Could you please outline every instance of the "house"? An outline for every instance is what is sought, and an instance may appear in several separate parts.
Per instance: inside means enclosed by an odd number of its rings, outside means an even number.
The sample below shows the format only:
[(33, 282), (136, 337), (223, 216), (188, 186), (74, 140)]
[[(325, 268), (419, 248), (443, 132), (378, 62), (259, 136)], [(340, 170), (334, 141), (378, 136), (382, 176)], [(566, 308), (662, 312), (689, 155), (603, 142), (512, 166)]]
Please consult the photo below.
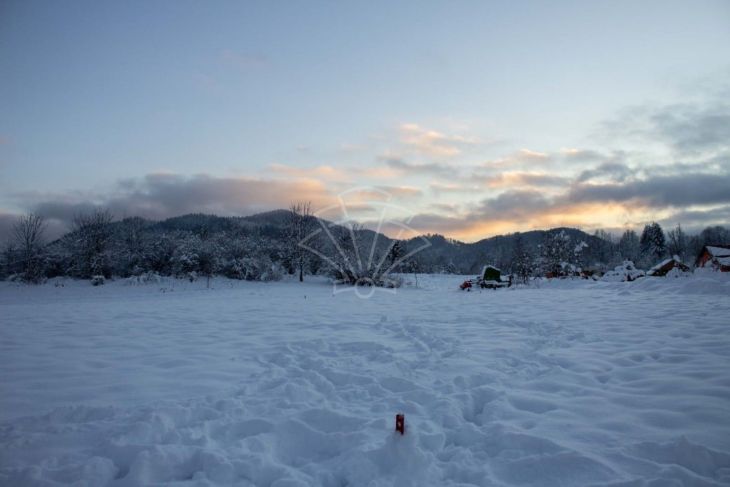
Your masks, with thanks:
[(724, 272), (730, 272), (730, 245), (705, 245), (702, 249), (696, 261), (696, 267), (701, 268), (710, 268)]
[(648, 276), (663, 277), (669, 275), (677, 277), (683, 273), (689, 273), (691, 268), (681, 262), (677, 256), (673, 257), (665, 260), (656, 265), (649, 270), (646, 275)]

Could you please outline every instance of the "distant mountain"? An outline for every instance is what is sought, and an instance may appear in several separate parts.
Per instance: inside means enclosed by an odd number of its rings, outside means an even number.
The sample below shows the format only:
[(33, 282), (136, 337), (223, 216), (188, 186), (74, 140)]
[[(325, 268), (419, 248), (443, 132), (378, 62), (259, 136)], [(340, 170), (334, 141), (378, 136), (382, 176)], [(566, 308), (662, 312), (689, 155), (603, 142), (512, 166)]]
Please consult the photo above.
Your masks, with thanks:
[[(540, 230), (489, 237), (473, 243), (466, 243), (450, 239), (440, 235), (430, 235), (424, 236), (432, 245), (419, 253), (419, 257), (428, 262), (432, 262), (446, 270), (473, 273), (477, 272), (486, 264), (491, 264), (507, 268), (511, 260), (515, 243), (518, 237), (522, 238), (523, 243), (529, 252), (536, 256), (540, 254), (540, 246), (548, 232), (565, 232), (576, 245), (581, 242), (585, 242), (588, 246), (584, 257), (590, 262), (603, 259), (605, 251), (606, 246), (611, 244), (607, 241), (574, 228), (560, 227), (555, 229), (545, 230)], [(413, 245), (417, 244), (416, 239), (411, 239), (408, 243)]]

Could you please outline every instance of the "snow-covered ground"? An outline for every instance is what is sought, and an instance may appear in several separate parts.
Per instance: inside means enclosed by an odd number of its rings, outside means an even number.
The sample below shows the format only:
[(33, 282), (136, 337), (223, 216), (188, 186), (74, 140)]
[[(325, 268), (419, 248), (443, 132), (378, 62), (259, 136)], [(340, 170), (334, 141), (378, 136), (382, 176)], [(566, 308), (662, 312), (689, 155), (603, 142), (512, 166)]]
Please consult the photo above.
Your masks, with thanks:
[[(203, 283), (172, 282), (131, 287), (119, 281), (95, 288), (84, 282), (29, 287), (0, 283), (0, 485), (249, 485), (264, 486), (427, 485), (694, 486), (730, 484), (730, 281), (723, 275), (681, 279), (644, 278), (632, 283), (573, 281), (543, 282), (538, 288), (461, 292), (457, 276), (421, 276), (418, 289), (407, 287), (361, 300), (352, 292), (334, 294), (325, 281), (256, 283), (215, 280), (209, 291)], [(395, 413), (406, 414), (406, 436), (393, 433)]]

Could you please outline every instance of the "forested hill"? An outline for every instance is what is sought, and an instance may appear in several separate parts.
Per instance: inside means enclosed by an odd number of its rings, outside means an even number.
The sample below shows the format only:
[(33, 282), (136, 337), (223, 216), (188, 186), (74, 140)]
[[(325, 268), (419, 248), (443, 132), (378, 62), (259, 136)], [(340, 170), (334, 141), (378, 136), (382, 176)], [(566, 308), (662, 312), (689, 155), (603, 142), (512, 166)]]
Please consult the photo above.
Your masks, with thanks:
[[(568, 267), (597, 270), (612, 268), (625, 260), (631, 260), (642, 268), (647, 268), (667, 257), (676, 254), (690, 265), (704, 244), (730, 244), (730, 231), (722, 227), (709, 227), (698, 235), (688, 236), (678, 227), (666, 232), (656, 223), (646, 225), (640, 236), (629, 229), (619, 239), (601, 230), (592, 235), (575, 228), (559, 228), (496, 236), (471, 243), (467, 243), (432, 234), (397, 242), (371, 230), (361, 228), (352, 233), (334, 225), (330, 233), (338, 241), (332, 242), (321, 233), (318, 241), (309, 242), (319, 250), (319, 257), (297, 245), (303, 236), (319, 228), (313, 217), (299, 216), (288, 210), (277, 210), (244, 217), (224, 217), (200, 214), (190, 214), (159, 221), (151, 221), (136, 217), (114, 221), (110, 213), (101, 210), (77, 218), (71, 231), (59, 239), (47, 244), (39, 233), (32, 240), (16, 239), (0, 250), (0, 278), (11, 276), (33, 282), (49, 277), (134, 276), (149, 272), (167, 275), (221, 275), (243, 279), (273, 279), (285, 272), (328, 273), (334, 265), (342, 269), (370, 254), (375, 243), (374, 262), (403, 262), (398, 269), (418, 272), (475, 274), (487, 263), (513, 272), (517, 262), (532, 275), (560, 272)], [(42, 229), (42, 219), (34, 214), (21, 219), (25, 232)], [(303, 226), (298, 233), (291, 227), (298, 217)], [(341, 251), (344, 247), (354, 253), (348, 256)]]
[[(418, 252), (417, 256), (420, 266), (427, 270), (435, 272), (475, 273), (487, 263), (508, 268), (511, 261), (516, 239), (520, 237), (527, 250), (537, 256), (546, 234), (563, 231), (576, 245), (584, 241), (588, 246), (584, 252), (584, 257), (590, 261), (608, 261), (611, 257), (611, 242), (597, 236), (588, 234), (578, 229), (562, 227), (549, 230), (539, 230), (492, 237), (471, 243), (466, 243), (437, 234), (429, 234), (414, 238), (406, 241), (406, 247), (415, 249), (423, 245), (423, 238), (429, 241), (429, 246)], [(214, 234), (219, 233), (242, 234), (272, 238), (282, 242), (288, 238), (287, 225), (291, 214), (289, 210), (276, 210), (243, 217), (225, 217), (201, 214), (190, 214), (171, 218), (158, 222), (145, 222), (146, 231), (152, 234), (160, 232), (185, 232)], [(392, 243), (392, 239), (382, 234), (377, 234), (377, 248), (385, 251)], [(121, 227), (125, 226), (125, 220), (112, 224)], [(377, 232), (365, 230), (372, 238)]]
[(607, 240), (587, 233), (578, 229), (562, 227), (548, 230), (540, 230), (490, 237), (471, 243), (466, 243), (444, 237), (440, 235), (424, 235), (432, 245), (418, 253), (422, 261), (447, 272), (473, 273), (477, 272), (486, 264), (491, 264), (508, 269), (512, 261), (516, 242), (520, 238), (528, 253), (536, 256), (541, 255), (541, 247), (547, 235), (561, 232), (571, 240), (573, 248), (583, 242), (588, 246), (583, 251), (582, 260), (592, 263), (597, 262), (610, 263), (614, 244)]

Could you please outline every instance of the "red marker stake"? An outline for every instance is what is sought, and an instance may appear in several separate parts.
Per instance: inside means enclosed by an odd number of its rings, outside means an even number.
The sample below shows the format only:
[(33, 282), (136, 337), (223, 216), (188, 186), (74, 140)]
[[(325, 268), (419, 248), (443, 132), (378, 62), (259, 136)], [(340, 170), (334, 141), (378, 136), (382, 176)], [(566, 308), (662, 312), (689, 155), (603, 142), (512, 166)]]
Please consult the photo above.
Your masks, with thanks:
[(401, 414), (396, 414), (396, 418), (395, 429), (396, 431), (401, 433), (401, 435), (404, 435), (405, 431), (405, 423), (404, 414), (400, 413)]

